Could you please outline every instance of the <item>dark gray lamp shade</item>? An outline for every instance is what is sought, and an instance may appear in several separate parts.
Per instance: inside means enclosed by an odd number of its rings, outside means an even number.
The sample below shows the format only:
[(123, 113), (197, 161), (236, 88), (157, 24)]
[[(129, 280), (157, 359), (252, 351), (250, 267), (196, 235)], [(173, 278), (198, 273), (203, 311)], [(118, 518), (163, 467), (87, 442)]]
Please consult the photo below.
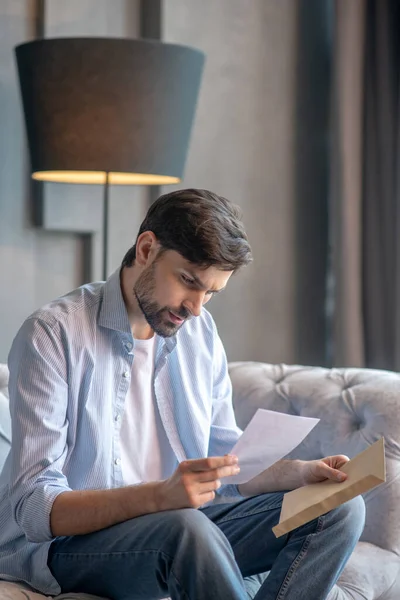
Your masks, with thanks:
[(110, 184), (161, 184), (177, 182), (182, 178), (204, 62), (204, 55), (199, 51), (188, 47), (154, 41), (122, 38), (59, 38), (38, 40), (20, 45), (15, 49), (32, 166), (32, 176), (38, 180), (90, 183), (105, 183), (107, 172)]

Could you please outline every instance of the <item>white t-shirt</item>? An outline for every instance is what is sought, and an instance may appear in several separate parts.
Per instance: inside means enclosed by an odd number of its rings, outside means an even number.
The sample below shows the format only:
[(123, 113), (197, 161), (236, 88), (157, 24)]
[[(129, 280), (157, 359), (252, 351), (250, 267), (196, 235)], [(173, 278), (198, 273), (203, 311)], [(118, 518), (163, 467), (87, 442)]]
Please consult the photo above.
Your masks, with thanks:
[(121, 452), (121, 466), (125, 484), (130, 485), (139, 483), (164, 479), (172, 475), (178, 463), (167, 437), (160, 417), (153, 386), (155, 349), (156, 334), (149, 340), (135, 340), (134, 357), (130, 387), (126, 397), (124, 414), (121, 426), (120, 436)]

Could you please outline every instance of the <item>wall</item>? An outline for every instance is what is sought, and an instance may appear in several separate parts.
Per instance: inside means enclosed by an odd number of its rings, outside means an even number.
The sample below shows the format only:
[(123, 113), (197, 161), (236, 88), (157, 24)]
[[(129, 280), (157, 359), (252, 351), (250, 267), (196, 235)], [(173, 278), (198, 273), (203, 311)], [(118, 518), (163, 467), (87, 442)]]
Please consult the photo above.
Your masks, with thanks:
[(254, 254), (254, 263), (232, 279), (228, 288), (208, 305), (217, 322), (230, 359), (296, 362), (323, 364), (325, 352), (325, 323), (324, 310), (327, 231), (326, 196), (327, 192), (326, 139), (328, 121), (329, 67), (327, 40), (327, 3), (319, 0), (221, 0), (217, 1), (167, 0), (164, 4), (163, 38), (167, 41), (194, 45), (207, 53), (207, 62), (184, 184), (213, 189), (240, 205)]
[[(325, 208), (326, 75), (325, 2), (308, 0), (306, 21), (304, 1), (282, 0), (163, 0), (162, 36), (165, 41), (189, 44), (203, 49), (208, 56), (184, 181), (180, 187), (206, 187), (224, 195), (241, 205), (256, 262), (232, 279), (226, 291), (210, 303), (230, 359), (323, 363), (324, 357), (324, 333), (323, 304), (326, 248), (323, 234), (326, 223)], [(0, 289), (0, 361), (4, 360), (18, 325), (36, 307), (82, 282), (86, 240), (79, 232), (79, 201), (101, 201), (101, 189), (46, 184), (45, 193), (54, 209), (53, 231), (33, 227), (26, 146), (12, 47), (35, 36), (35, 1), (5, 0), (0, 5), (0, 263), (3, 283)], [(45, 35), (105, 35), (138, 36), (139, 1), (120, 0), (113, 5), (105, 0), (53, 0), (46, 2)], [(132, 242), (148, 201), (148, 190), (141, 188), (115, 188), (111, 195), (110, 270), (116, 267), (126, 247)], [(99, 232), (91, 236), (97, 256), (102, 243)], [(100, 266), (95, 262), (94, 269), (96, 279)]]

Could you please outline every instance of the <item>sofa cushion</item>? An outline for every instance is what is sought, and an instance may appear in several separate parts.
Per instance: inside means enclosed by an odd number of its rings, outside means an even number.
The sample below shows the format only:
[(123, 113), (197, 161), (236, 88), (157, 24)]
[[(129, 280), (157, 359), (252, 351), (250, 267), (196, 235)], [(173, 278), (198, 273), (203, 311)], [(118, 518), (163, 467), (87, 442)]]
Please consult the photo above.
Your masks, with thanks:
[(359, 542), (338, 581), (328, 600), (353, 600), (357, 599), (368, 600), (382, 599), (387, 600), (400, 600), (400, 565), (399, 558), (393, 553), (366, 542)]

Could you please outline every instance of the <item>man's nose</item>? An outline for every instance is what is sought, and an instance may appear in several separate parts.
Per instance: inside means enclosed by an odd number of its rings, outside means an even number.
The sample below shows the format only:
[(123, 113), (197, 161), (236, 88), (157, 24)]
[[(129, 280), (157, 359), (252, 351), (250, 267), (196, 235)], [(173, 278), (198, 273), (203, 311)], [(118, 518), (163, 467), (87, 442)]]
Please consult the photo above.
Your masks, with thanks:
[(184, 303), (184, 307), (190, 311), (193, 316), (198, 316), (201, 314), (201, 310), (204, 303), (205, 297), (205, 292), (197, 292), (192, 294)]

